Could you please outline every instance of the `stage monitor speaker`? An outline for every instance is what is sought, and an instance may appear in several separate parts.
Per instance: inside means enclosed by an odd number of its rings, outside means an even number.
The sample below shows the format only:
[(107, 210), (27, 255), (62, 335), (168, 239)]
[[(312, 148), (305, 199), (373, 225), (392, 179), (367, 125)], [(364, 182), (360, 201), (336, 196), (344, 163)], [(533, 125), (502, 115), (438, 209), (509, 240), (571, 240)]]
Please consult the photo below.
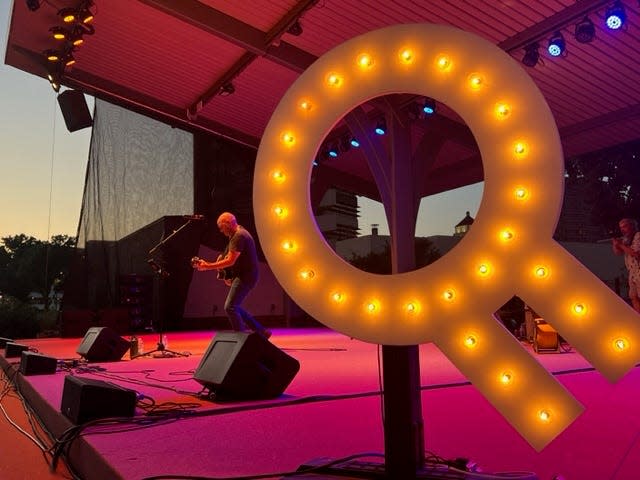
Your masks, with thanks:
[(87, 331), (76, 352), (90, 362), (99, 362), (118, 361), (130, 347), (130, 342), (120, 336), (113, 330), (107, 327), (90, 327)]
[(251, 399), (264, 399), (278, 397), (291, 382), (299, 370), (300, 366), (298, 361), (284, 352), (257, 333), (233, 332), (219, 332), (211, 342), (195, 372), (194, 379), (212, 391), (218, 400)]
[(104, 381), (88, 378), (66, 375), (64, 383), (61, 406), (61, 413), (75, 424), (82, 424), (92, 420), (113, 417), (130, 417), (135, 415), (135, 408), (137, 400), (136, 392)]
[(9, 358), (20, 357), (23, 351), (25, 351), (30, 348), (26, 345), (11, 342), (7, 342), (5, 346), (5, 358)]
[(8, 343), (12, 343), (15, 341), (12, 339), (1, 337), (0, 337), (0, 348), (6, 348), (6, 344)]
[(21, 355), (21, 360), (19, 370), (24, 376), (43, 374), (55, 374), (57, 369), (57, 359), (54, 357), (45, 356), (34, 352), (27, 351), (23, 351)]
[(75, 90), (67, 90), (57, 96), (57, 99), (66, 124), (67, 129), (71, 132), (73, 132), (93, 125), (92, 118), (85, 100), (84, 95), (81, 91)]

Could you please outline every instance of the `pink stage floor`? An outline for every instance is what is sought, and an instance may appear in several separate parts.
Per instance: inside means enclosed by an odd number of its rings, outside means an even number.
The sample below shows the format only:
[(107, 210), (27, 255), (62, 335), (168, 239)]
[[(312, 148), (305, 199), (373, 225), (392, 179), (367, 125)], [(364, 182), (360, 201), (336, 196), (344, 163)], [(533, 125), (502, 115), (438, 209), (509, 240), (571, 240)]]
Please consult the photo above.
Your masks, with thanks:
[[(203, 387), (191, 378), (214, 333), (210, 332), (184, 332), (168, 334), (168, 349), (190, 353), (190, 357), (162, 358), (141, 357), (129, 361), (128, 354), (119, 362), (89, 364), (97, 369), (24, 376), (14, 373), (19, 358), (0, 358), (0, 363), (18, 385), (32, 407), (57, 437), (72, 424), (59, 412), (65, 376), (70, 373), (115, 383), (154, 400), (156, 405), (180, 407), (195, 413), (155, 423), (145, 422), (145, 411), (138, 409), (133, 423), (91, 427), (72, 443), (68, 455), (72, 467), (85, 479), (204, 478), (289, 472), (315, 459), (331, 460), (367, 452), (383, 453), (383, 433), (377, 347), (324, 329), (275, 329), (271, 342), (300, 362), (301, 368), (283, 395), (276, 399), (260, 401), (214, 402), (198, 396)], [(534, 471), (541, 480), (637, 480), (640, 476), (640, 370), (636, 367), (615, 385), (610, 384), (576, 352), (533, 354), (586, 407), (582, 415), (541, 452), (536, 452), (493, 408), (433, 345), (420, 346), (422, 395), (426, 450), (449, 460), (461, 456), (474, 461), (486, 472)], [(20, 340), (45, 355), (63, 359), (79, 358), (75, 353), (81, 339)], [(155, 348), (157, 336), (150, 334), (143, 337), (146, 349)]]

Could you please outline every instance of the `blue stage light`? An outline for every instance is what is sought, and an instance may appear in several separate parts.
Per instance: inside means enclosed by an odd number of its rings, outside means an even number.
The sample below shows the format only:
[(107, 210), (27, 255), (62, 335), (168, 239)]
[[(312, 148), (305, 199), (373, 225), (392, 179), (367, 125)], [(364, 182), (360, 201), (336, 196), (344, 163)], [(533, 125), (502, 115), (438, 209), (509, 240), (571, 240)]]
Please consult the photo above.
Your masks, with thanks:
[(606, 24), (609, 29), (616, 30), (622, 27), (626, 19), (626, 13), (623, 5), (618, 1), (616, 1), (607, 9), (605, 14)]
[(377, 123), (375, 130), (375, 133), (379, 135), (385, 135), (387, 127), (386, 126), (386, 121), (383, 119)]
[(557, 57), (561, 55), (565, 52), (565, 48), (566, 44), (563, 35), (559, 32), (555, 32), (549, 41), (548, 50), (549, 54), (554, 57)]
[(354, 137), (353, 136), (350, 140), (350, 142), (351, 146), (356, 147), (356, 148), (360, 146), (360, 142)]
[(427, 115), (431, 115), (435, 113), (436, 109), (436, 101), (430, 98), (426, 98), (422, 107), (422, 111)]

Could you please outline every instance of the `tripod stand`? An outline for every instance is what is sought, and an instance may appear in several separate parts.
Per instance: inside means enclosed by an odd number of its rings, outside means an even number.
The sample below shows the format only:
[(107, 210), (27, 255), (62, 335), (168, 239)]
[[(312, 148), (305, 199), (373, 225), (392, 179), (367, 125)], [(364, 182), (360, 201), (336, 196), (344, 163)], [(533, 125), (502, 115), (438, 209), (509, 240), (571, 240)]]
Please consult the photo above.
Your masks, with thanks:
[[(152, 269), (161, 279), (167, 279), (171, 274), (155, 260), (152, 255), (192, 222), (194, 220), (201, 220), (202, 216), (195, 216), (186, 217), (187, 221), (177, 229), (173, 231), (170, 235), (163, 239), (149, 251), (150, 258), (146, 261)], [(158, 326), (158, 340), (156, 348), (150, 351), (137, 354), (130, 358), (134, 359), (143, 356), (152, 356), (155, 358), (172, 358), (178, 356), (186, 357), (190, 354), (173, 351), (166, 348), (164, 337), (164, 326), (163, 315), (160, 315)]]

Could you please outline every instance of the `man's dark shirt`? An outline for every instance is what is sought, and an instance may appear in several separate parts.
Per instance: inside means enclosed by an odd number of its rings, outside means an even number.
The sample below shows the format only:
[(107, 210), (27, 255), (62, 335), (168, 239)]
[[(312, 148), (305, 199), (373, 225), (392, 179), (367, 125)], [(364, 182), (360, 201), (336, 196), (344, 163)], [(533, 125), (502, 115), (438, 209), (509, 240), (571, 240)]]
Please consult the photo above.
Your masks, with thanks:
[(233, 272), (234, 276), (238, 276), (243, 282), (252, 283), (256, 282), (258, 278), (258, 262), (256, 248), (254, 240), (249, 232), (239, 225), (237, 230), (231, 237), (225, 250), (225, 254), (229, 251), (241, 252), (234, 265), (230, 267)]

